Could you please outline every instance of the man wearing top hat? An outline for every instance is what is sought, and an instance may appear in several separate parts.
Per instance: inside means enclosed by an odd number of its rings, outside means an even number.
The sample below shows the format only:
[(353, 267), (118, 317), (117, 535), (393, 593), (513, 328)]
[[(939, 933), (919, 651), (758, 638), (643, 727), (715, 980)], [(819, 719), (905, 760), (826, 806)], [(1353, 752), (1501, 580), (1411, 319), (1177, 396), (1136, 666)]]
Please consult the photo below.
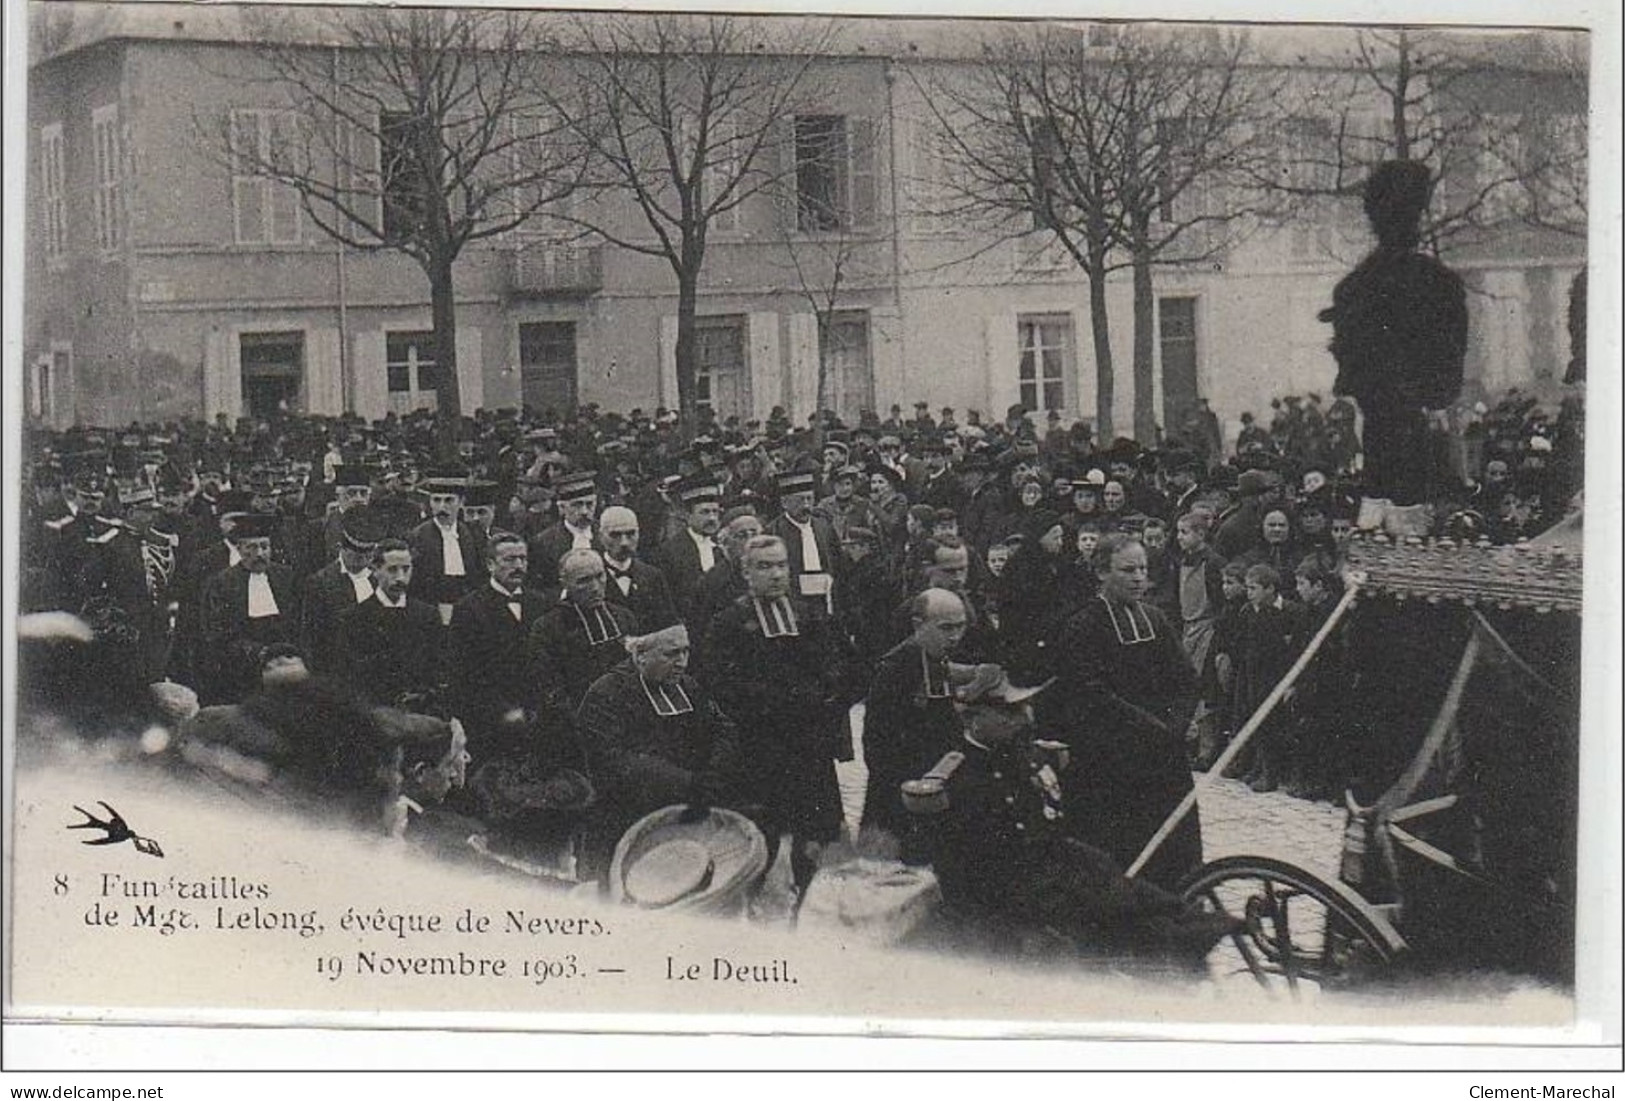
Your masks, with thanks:
[(335, 468), (334, 496), (323, 524), (323, 546), (325, 558), (330, 561), (336, 557), (342, 536), (341, 515), (353, 508), (368, 504), (372, 493), (371, 482), (364, 467), (357, 463), (346, 463)]
[(446, 676), (443, 658), (446, 631), (434, 606), (408, 596), (414, 567), (412, 547), (403, 539), (384, 538), (373, 549), (371, 559), (372, 595), (342, 612), (338, 619), (336, 655), (339, 677), (364, 698), (378, 706), (401, 706), (405, 697), (427, 695), (440, 687)]
[(765, 534), (746, 543), (742, 565), (749, 593), (716, 614), (708, 630), (700, 679), (711, 688), (724, 712), (739, 725), (748, 801), (762, 806), (769, 820), (768, 841), (776, 849), (780, 832), (793, 835), (792, 870), (797, 887), (805, 888), (815, 870), (815, 848), (841, 836), (842, 810), (834, 763), (852, 752), (846, 714), (860, 694), (846, 646), (820, 599), (803, 599), (794, 593), (790, 557), (783, 539)]
[(560, 577), (564, 599), (545, 613), (530, 629), (528, 647), (537, 678), (548, 685), (553, 694), (551, 704), (573, 714), (591, 683), (625, 658), (625, 639), (640, 633), (638, 618), (622, 604), (606, 598), (608, 579), (602, 556), (589, 548), (567, 551), (560, 563)]
[(835, 603), (834, 593), (844, 566), (839, 539), (831, 522), (813, 511), (816, 474), (802, 467), (779, 475), (778, 486), (782, 514), (766, 526), (766, 533), (778, 537), (787, 549), (792, 591), (798, 597), (820, 602), (827, 613), (833, 614)]
[(298, 588), (288, 568), (271, 561), (271, 535), (277, 516), (246, 512), (235, 519), (231, 536), (239, 561), (214, 574), (203, 585), (199, 601), (199, 646), (196, 656), (199, 698), (211, 703), (239, 701), (256, 684), (260, 650), (273, 643), (299, 643), (300, 607)]
[(336, 651), (338, 622), (344, 613), (372, 597), (374, 593), (372, 566), (375, 549), (383, 534), (370, 506), (352, 509), (342, 515), (340, 548), (337, 557), (305, 580), (302, 596), (301, 644), (306, 665), (313, 672), (330, 675), (336, 672), (341, 660)]
[(431, 517), (413, 529), (407, 540), (413, 551), (412, 595), (417, 599), (436, 606), (443, 623), (449, 623), (453, 605), (464, 595), (482, 584), (484, 579), (484, 534), (461, 519), (468, 479), (459, 472), (438, 472), (421, 483), (428, 496)]
[(580, 471), (561, 476), (555, 481), (560, 521), (544, 530), (530, 542), (529, 552), (530, 583), (537, 591), (557, 599), (559, 587), (559, 561), (566, 552), (573, 549), (598, 549), (594, 524), (597, 512), (598, 495), (595, 471)]
[(686, 515), (686, 524), (681, 532), (668, 537), (662, 542), (660, 567), (667, 580), (678, 615), (686, 622), (693, 622), (703, 578), (718, 566), (721, 556), (716, 540), (721, 518), (721, 485), (707, 474), (696, 474), (677, 484), (676, 492)]
[(494, 528), (499, 495), (499, 484), (492, 481), (474, 479), (468, 485), (463, 498), (460, 520), (476, 531), (482, 539), (488, 538)]
[(635, 615), (642, 630), (650, 631), (669, 626), (680, 620), (664, 573), (659, 568), (637, 557), (641, 536), (641, 527), (637, 515), (628, 506), (616, 505), (604, 510), (598, 521), (598, 533), (608, 577), (607, 598), (624, 606)]

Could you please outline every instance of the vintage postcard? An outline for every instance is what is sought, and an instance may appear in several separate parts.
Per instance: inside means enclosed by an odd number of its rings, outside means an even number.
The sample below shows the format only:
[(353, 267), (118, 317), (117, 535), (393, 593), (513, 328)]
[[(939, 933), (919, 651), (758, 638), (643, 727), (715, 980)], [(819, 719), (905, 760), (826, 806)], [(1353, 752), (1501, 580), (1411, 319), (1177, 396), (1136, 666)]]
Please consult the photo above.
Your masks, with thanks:
[(1588, 303), (1618, 295), (1618, 20), (1579, 4), (1440, 6), (1411, 24), (1186, 5), (1030, 10), (658, 11), (89, 0), (8, 3), (7, 344), (6, 1018), (13, 1025), (403, 1027), (408, 1061), (454, 1031), (1618, 1045), (1618, 319)]

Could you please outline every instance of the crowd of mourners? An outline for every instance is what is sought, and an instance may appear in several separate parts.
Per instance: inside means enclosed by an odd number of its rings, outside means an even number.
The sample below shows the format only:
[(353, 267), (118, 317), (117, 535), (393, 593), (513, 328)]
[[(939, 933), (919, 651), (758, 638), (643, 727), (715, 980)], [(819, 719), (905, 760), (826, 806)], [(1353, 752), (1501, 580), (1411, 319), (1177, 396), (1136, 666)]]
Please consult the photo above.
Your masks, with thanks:
[[(906, 860), (933, 863), (948, 898), (996, 911), (1017, 893), (1061, 920), (1176, 943), (1210, 943), (1219, 918), (1180, 913), (1170, 892), (1202, 860), (1199, 817), (1192, 813), (1134, 882), (1117, 876), (1293, 663), (1335, 604), (1360, 502), (1359, 450), (1352, 405), (1283, 397), (1267, 427), (1248, 415), (1228, 456), (1206, 407), (1155, 450), (1122, 438), (1097, 446), (1082, 425), (1038, 424), (1018, 405), (998, 423), (926, 407), (794, 428), (780, 410), (764, 425), (583, 409), (566, 418), (484, 410), (459, 421), (453, 448), (427, 413), (367, 422), (299, 416), (29, 433), (21, 593), (24, 612), (71, 611), (96, 631), (101, 685), (186, 685), (202, 706), (181, 738), (215, 743), (321, 788), (365, 790), (378, 782), (377, 711), (457, 719), (457, 743), (419, 747), (400, 767), (446, 810), (516, 844), (568, 836), (581, 878), (604, 877), (617, 838), (644, 814), (667, 805), (738, 807), (777, 845), (787, 838), (796, 884), (811, 880), (819, 849), (844, 833), (835, 763), (861, 752), (868, 778), (861, 833), (892, 836)], [(1439, 441), (1464, 456), (1463, 476), (1440, 495), (1440, 534), (1508, 542), (1536, 532), (1577, 484), (1574, 409), (1554, 420), (1516, 391)], [(1341, 792), (1355, 747), (1339, 744), (1337, 714), (1347, 707), (1336, 677), (1307, 675), (1234, 767), (1254, 789), (1329, 800)], [(939, 767), (950, 807), (922, 825), (901, 787)], [(864, 701), (862, 739), (854, 739), (849, 715)]]

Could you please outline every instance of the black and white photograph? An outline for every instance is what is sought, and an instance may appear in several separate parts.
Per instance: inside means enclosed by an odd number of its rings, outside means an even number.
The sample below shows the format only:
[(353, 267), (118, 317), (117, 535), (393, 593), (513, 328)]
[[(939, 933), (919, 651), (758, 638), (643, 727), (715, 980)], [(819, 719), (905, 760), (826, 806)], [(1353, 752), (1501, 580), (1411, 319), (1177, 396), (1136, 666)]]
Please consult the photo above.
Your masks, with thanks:
[[(408, 1029), (404, 1067), (451, 1031), (872, 1037), (1514, 1043), (1619, 1052), (1618, 16), (1567, 3), (1319, 14), (1186, 5), (1028, 10), (605, 9), (143, 0), (9, 1), (6, 326), (7, 1027), (198, 1024)], [(1334, 1059), (1368, 1069), (1381, 1053), (1355, 1044)], [(282, 1055), (290, 1067), (326, 1063), (308, 1042)]]

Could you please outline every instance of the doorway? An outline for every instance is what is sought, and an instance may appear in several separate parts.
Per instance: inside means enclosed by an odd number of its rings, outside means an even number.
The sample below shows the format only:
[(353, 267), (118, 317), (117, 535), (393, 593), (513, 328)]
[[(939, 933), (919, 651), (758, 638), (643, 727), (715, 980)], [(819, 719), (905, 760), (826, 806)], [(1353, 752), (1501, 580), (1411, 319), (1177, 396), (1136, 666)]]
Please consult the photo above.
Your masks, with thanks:
[(549, 410), (560, 416), (569, 416), (578, 403), (578, 367), (576, 323), (572, 321), (524, 322), (519, 327), (521, 383), (521, 399), (526, 409), (538, 413)]
[(249, 417), (262, 418), (303, 411), (304, 332), (241, 333), (239, 340), (243, 399), (246, 413)]

